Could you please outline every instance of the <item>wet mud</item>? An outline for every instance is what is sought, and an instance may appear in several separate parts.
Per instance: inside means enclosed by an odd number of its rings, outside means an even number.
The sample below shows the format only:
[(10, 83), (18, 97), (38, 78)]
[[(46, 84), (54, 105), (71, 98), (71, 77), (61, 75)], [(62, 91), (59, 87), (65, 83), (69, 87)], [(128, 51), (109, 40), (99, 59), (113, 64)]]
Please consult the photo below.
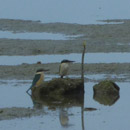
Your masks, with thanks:
[[(50, 63), (48, 64), (25, 64), (14, 66), (0, 66), (0, 79), (10, 79), (29, 80), (33, 79), (33, 78), (35, 74), (36, 70), (40, 68), (49, 69), (49, 71), (45, 72), (44, 71), (46, 79), (47, 75), (55, 75), (56, 77), (59, 76), (59, 67), (60, 63)], [(85, 75), (98, 74), (105, 74), (118, 75), (114, 77), (113, 76), (112, 80), (119, 81), (117, 82), (122, 81), (129, 80), (130, 76), (130, 63), (111, 63), (107, 64), (103, 63), (99, 63), (95, 64), (85, 64), (84, 67), (84, 73)], [(80, 77), (81, 75), (81, 64), (79, 63), (73, 63), (75, 64), (71, 64), (70, 67), (68, 74), (68, 76), (69, 78), (69, 75), (76, 76)], [(121, 78), (120, 75), (124, 75), (124, 78)], [(90, 79), (86, 79), (87, 82)], [(110, 79), (112, 78), (111, 77), (107, 77)]]
[[(82, 35), (78, 37), (74, 37), (69, 40), (35, 40), (13, 39), (0, 39), (0, 55), (6, 55), (13, 56), (20, 55), (25, 56), (30, 55), (53, 54), (59, 54), (78, 53), (82, 53), (83, 48), (82, 44), (85, 39), (87, 43), (86, 48), (86, 53), (91, 52), (106, 52), (104, 53), (111, 52), (130, 52), (130, 32), (129, 28), (130, 24), (130, 20), (111, 20), (103, 21), (107, 23), (112, 22), (117, 22), (116, 24), (93, 25), (68, 24), (66, 23), (48, 23), (44, 24), (39, 21), (26, 21), (22, 20), (4, 19), (0, 19), (0, 31), (12, 31), (13, 33), (28, 32), (40, 32), (57, 33), (61, 33), (68, 36), (71, 35)], [(58, 74), (60, 61), (59, 63), (47, 64), (24, 64), (16, 66), (10, 66), (8, 65), (4, 66), (0, 65), (0, 79), (32, 79), (33, 76), (37, 68), (46, 68), (51, 70), (46, 74)], [(113, 63), (107, 64), (103, 63), (99, 64), (85, 64), (85, 74), (104, 74), (102, 73), (111, 74), (125, 74), (129, 75), (125, 78), (129, 77), (130, 65), (129, 63), (123, 63), (121, 64), (117, 63)], [(76, 75), (80, 75), (80, 64), (73, 64), (70, 70), (69, 74)], [(122, 22), (120, 25), (118, 22)], [(42, 63), (42, 58), (41, 61)]]
[[(77, 24), (57, 23), (50, 23), (46, 24), (38, 22), (32, 21), (14, 20), (4, 19), (0, 19), (0, 30), (3, 31), (10, 31), (14, 33), (27, 32), (39, 32), (58, 33), (63, 34), (68, 36), (73, 35), (73, 36), (80, 35), (82, 36), (77, 37), (71, 37), (70, 39), (66, 40), (34, 40), (14, 39), (0, 39), (0, 55), (28, 55), (49, 54), (56, 54), (77, 53), (81, 53), (82, 51), (82, 44), (83, 40), (87, 40), (87, 52), (129, 52), (130, 50), (130, 29), (129, 31), (130, 25), (130, 20), (118, 20), (124, 23), (120, 24), (114, 24), (94, 25), (81, 25)], [(107, 20), (106, 23), (108, 22)]]
[(28, 117), (28, 118), (33, 116), (37, 116), (43, 114), (45, 114), (45, 111), (44, 113), (41, 109), (41, 111), (37, 111), (36, 109), (26, 108), (15, 107), (11, 108), (0, 108), (0, 120), (6, 120), (18, 118)]

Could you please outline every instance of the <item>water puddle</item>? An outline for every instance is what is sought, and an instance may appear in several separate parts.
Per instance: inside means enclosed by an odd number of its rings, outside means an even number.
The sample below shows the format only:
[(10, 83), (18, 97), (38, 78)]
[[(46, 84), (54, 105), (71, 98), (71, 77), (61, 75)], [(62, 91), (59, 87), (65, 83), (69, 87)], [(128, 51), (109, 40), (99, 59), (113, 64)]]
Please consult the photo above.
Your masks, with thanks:
[(130, 12), (129, 4), (129, 0), (108, 0), (110, 1), (102, 0), (98, 0), (94, 1), (90, 0), (84, 0), (78, 1), (72, 0), (68, 1), (64, 0), (60, 1), (61, 0), (53, 0), (55, 1), (49, 0), (43, 0), (45, 1), (39, 0), (38, 1), (32, 0), (31, 2), (26, 0), (19, 1), (15, 0), (11, 1), (9, 0), (5, 0), (7, 1), (1, 1), (0, 8), (0, 18), (18, 19), (31, 20), (39, 20), (43, 22), (44, 23), (61, 22), (68, 23), (89, 24), (103, 24), (106, 22), (100, 22), (96, 20), (115, 19), (129, 19), (130, 17), (129, 13), (127, 12)]
[(0, 38), (16, 39), (20, 39), (33, 40), (71, 40), (78, 37), (83, 36), (81, 35), (69, 35), (68, 36), (66, 35), (56, 33), (58, 34), (51, 33), (41, 32), (42, 33), (38, 32), (40, 33), (36, 32), (29, 32), (19, 33), (15, 33), (8, 31), (0, 31)]
[[(41, 114), (43, 115), (24, 118), (10, 120), (6, 120), (0, 121), (0, 129), (3, 130), (18, 130), (16, 129), (22, 130), (26, 130), (30, 129), (32, 130), (41, 129), (52, 130), (50, 129), (59, 130), (65, 129), (70, 130), (74, 129), (74, 130), (95, 129), (93, 130), (106, 129), (104, 130), (116, 129), (120, 130), (124, 129), (128, 129), (130, 126), (129, 122), (130, 118), (129, 114), (130, 106), (128, 102), (130, 97), (129, 93), (130, 89), (129, 84), (130, 86), (130, 83), (128, 82), (121, 83), (117, 82), (120, 88), (120, 98), (112, 104), (110, 106), (101, 104), (95, 100), (93, 98), (93, 85), (96, 83), (91, 82), (87, 82), (86, 84), (85, 82), (85, 87), (84, 106), (81, 101), (78, 105), (78, 98), (77, 100), (77, 104), (70, 106), (55, 107), (43, 105), (42, 109), (45, 113)], [(0, 82), (0, 106), (3, 107), (34, 107), (35, 104), (33, 104), (31, 99), (25, 92), (26, 90), (29, 86), (31, 81), (22, 81), (14, 80), (6, 81), (9, 83), (5, 84), (4, 82), (7, 80), (3, 80), (2, 84), (2, 79)], [(82, 113), (83, 106), (85, 108), (95, 108), (98, 110), (92, 111), (85, 111)]]
[[(72, 54), (58, 55), (43, 55), (27, 56), (0, 56), (0, 65), (19, 65), (23, 63), (31, 64), (36, 63), (39, 61), (40, 61), (45, 64), (48, 63), (59, 63), (64, 59), (74, 60), (77, 63), (81, 63), (81, 56), (82, 58), (81, 54), (73, 53)], [(130, 63), (130, 53), (86, 53), (85, 58), (85, 63)]]

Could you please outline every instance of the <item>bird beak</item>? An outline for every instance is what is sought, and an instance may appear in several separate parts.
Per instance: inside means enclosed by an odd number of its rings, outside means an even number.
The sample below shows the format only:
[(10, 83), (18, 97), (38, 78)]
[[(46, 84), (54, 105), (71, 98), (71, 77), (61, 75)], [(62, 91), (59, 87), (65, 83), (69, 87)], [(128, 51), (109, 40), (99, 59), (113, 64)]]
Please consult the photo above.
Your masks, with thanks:
[(74, 61), (68, 61), (71, 62), (76, 62)]
[(44, 72), (49, 71), (49, 69), (45, 69), (43, 70)]

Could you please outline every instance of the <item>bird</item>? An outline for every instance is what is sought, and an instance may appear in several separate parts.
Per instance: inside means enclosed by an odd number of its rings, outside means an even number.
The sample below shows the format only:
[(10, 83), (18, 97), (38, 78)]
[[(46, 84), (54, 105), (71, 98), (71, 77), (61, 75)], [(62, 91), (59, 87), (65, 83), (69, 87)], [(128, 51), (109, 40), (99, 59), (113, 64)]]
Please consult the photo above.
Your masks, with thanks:
[(65, 59), (61, 61), (59, 68), (59, 74), (61, 77), (62, 78), (67, 75), (69, 68), (69, 63), (75, 62), (76, 61), (72, 61)]
[(37, 87), (41, 85), (43, 83), (44, 79), (44, 71), (48, 71), (49, 70), (40, 69), (39, 68), (36, 72), (32, 82), (32, 85), (30, 87), (26, 92), (28, 93), (29, 90), (33, 87)]

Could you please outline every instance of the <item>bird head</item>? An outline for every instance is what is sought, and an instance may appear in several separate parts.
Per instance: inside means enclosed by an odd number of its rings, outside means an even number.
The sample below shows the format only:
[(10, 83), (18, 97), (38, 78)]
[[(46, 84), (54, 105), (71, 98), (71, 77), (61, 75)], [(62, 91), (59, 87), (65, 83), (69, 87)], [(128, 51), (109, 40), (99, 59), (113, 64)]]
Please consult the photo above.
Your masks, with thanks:
[(38, 73), (42, 73), (46, 71), (49, 71), (49, 69), (41, 69), (43, 68), (39, 69), (36, 71), (36, 75)]
[(70, 60), (65, 59), (60, 62), (62, 63), (71, 63), (76, 61), (72, 61)]

